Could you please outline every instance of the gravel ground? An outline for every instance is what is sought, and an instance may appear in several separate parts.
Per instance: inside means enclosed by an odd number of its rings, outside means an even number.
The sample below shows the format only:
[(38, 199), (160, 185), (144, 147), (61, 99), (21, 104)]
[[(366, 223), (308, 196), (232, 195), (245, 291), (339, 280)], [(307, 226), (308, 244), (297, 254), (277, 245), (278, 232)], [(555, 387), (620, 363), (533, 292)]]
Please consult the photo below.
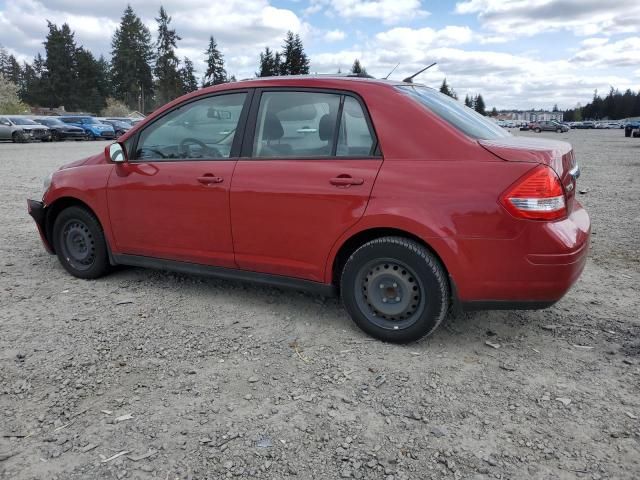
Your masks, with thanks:
[(25, 197), (37, 196), (44, 176), (60, 165), (101, 150), (103, 143), (0, 145), (0, 479), (86, 479), (357, 478), (394, 480), (440, 478), (636, 479), (640, 477), (640, 208), (640, 142), (615, 130), (541, 134), (573, 141), (582, 170), (578, 195), (592, 216), (594, 235), (589, 263), (578, 285), (555, 307), (540, 312), (483, 312), (450, 319), (430, 338), (408, 346), (388, 345), (368, 338), (351, 323), (337, 300), (275, 289), (139, 269), (123, 269), (97, 282), (72, 279), (42, 247), (32, 220), (26, 214)]

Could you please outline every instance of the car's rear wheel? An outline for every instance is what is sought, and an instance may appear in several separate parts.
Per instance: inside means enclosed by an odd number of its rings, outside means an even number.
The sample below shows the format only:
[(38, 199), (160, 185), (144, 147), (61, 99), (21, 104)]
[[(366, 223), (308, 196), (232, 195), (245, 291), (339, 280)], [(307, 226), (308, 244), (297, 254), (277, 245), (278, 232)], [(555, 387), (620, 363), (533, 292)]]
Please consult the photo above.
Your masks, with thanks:
[(95, 216), (83, 207), (72, 206), (65, 209), (58, 215), (54, 223), (53, 232), (53, 241), (55, 250), (62, 265), (68, 272), (77, 277), (87, 279), (97, 278), (108, 272), (109, 266), (107, 247), (102, 228)]
[(562, 133), (563, 131), (562, 129), (558, 128), (557, 130), (556, 128), (556, 133)]
[(429, 334), (436, 329), (447, 314), (449, 302), (449, 289), (444, 269), (436, 257), (423, 246), (412, 240), (400, 237), (383, 237), (366, 243), (354, 252), (347, 261), (343, 269), (340, 284), (342, 299), (346, 309), (356, 324), (368, 334), (384, 341), (399, 343), (405, 343), (415, 341)]
[(542, 130), (540, 128), (536, 128), (534, 131), (537, 133), (541, 133)]

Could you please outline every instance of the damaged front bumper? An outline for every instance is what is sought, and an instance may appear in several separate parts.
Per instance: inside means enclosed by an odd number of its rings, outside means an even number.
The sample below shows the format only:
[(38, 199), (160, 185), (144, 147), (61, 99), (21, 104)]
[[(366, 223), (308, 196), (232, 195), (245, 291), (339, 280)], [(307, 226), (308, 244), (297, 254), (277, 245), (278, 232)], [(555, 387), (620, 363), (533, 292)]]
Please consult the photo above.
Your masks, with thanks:
[(48, 253), (53, 254), (54, 251), (46, 235), (46, 208), (43, 202), (29, 199), (27, 201), (29, 215), (33, 218), (36, 223), (41, 239), (45, 248)]

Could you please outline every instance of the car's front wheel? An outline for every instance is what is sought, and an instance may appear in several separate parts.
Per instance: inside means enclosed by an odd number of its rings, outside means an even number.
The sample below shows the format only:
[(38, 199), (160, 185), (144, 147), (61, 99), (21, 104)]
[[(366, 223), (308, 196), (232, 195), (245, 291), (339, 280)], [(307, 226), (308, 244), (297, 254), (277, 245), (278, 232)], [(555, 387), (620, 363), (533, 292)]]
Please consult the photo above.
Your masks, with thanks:
[(446, 316), (449, 304), (449, 287), (444, 269), (437, 258), (422, 245), (412, 240), (400, 237), (383, 237), (369, 242), (357, 249), (346, 262), (341, 277), (340, 286), (342, 299), (346, 309), (356, 324), (368, 334), (384, 341), (399, 343), (406, 343), (415, 341), (433, 332)]
[(62, 265), (68, 272), (77, 277), (87, 279), (98, 278), (109, 271), (109, 263), (106, 243), (101, 225), (95, 216), (83, 207), (73, 206), (65, 209), (58, 215), (54, 223), (53, 232), (53, 242), (56, 253)]
[(537, 133), (541, 133), (542, 130), (540, 128), (536, 128), (534, 131)]

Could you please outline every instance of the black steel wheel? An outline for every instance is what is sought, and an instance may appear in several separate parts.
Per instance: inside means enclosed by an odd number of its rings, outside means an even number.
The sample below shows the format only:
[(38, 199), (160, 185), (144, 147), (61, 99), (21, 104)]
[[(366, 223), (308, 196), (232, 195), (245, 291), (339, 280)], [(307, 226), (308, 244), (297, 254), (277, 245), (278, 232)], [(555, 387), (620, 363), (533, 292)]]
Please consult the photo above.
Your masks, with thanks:
[(54, 223), (53, 234), (53, 242), (56, 253), (62, 265), (68, 272), (77, 277), (86, 279), (97, 278), (105, 274), (109, 268), (107, 249), (102, 228), (94, 215), (84, 208), (73, 206), (65, 209), (58, 215)]
[(384, 237), (368, 242), (355, 251), (347, 261), (342, 272), (340, 287), (344, 305), (356, 324), (370, 335), (385, 341), (400, 343), (405, 343), (417, 340), (431, 333), (443, 320), (448, 310), (449, 298), (449, 290), (446, 274), (438, 259), (427, 249), (415, 241), (400, 237)]

